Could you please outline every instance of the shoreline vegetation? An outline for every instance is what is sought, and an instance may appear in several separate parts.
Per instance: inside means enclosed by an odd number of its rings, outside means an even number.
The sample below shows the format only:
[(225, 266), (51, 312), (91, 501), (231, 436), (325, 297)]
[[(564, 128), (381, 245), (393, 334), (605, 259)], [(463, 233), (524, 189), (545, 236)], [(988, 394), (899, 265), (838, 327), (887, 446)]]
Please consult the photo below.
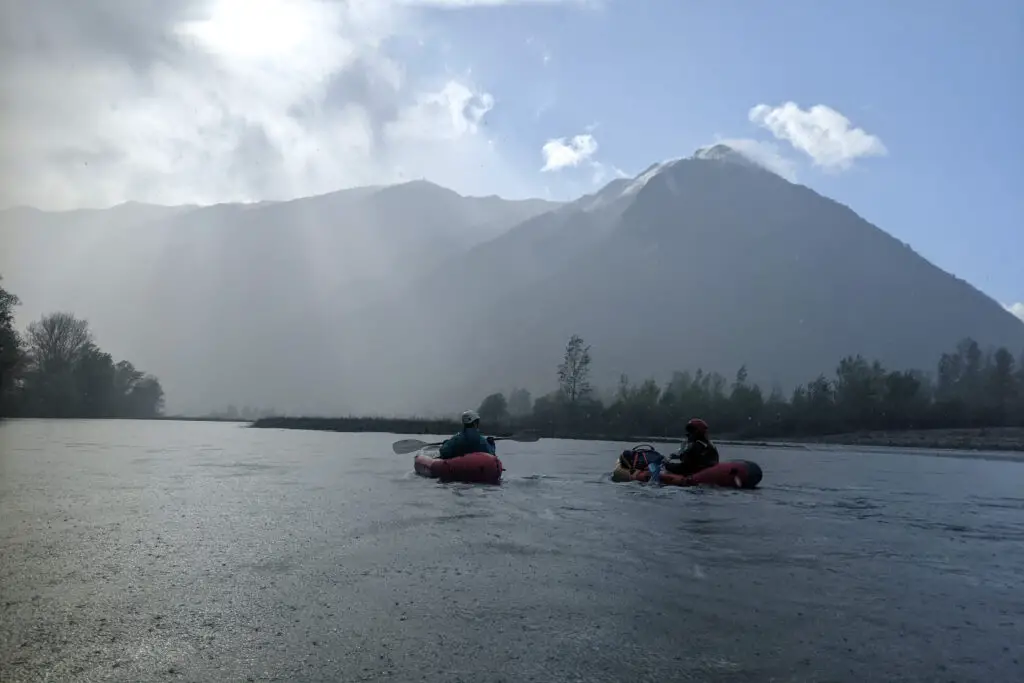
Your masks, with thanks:
[[(507, 396), (496, 392), (485, 397), (477, 409), (487, 430), (497, 436), (528, 432), (542, 437), (623, 442), (679, 443), (683, 424), (692, 417), (704, 417), (711, 425), (713, 439), (720, 444), (804, 448), (811, 444), (911, 449), (1024, 452), (1024, 366), (1005, 348), (985, 350), (968, 337), (938, 360), (935, 378), (919, 370), (892, 371), (859, 355), (844, 357), (837, 365), (834, 379), (822, 374), (807, 384), (796, 387), (787, 399), (777, 387), (767, 396), (756, 383), (749, 382), (745, 365), (738, 370), (731, 384), (718, 372), (675, 372), (663, 387), (652, 378), (635, 385), (624, 374), (610, 400), (602, 401), (589, 382), (592, 349), (576, 334), (566, 344), (562, 363), (557, 368), (557, 390), (534, 400), (527, 389), (517, 388)], [(365, 417), (269, 417), (256, 420), (252, 427), (450, 436), (462, 427), (452, 419)]]
[[(499, 437), (524, 432), (547, 438), (678, 444), (683, 425), (694, 416), (708, 420), (712, 438), (718, 443), (800, 448), (812, 444), (911, 449), (1024, 452), (1024, 354), (1019, 359), (1006, 348), (985, 349), (968, 337), (938, 359), (933, 372), (891, 369), (858, 355), (841, 358), (832, 376), (821, 374), (785, 395), (777, 385), (767, 392), (748, 378), (747, 366), (741, 366), (731, 381), (715, 371), (675, 371), (664, 384), (650, 377), (637, 384), (622, 374), (615, 390), (603, 393), (590, 385), (591, 347), (578, 335), (570, 336), (557, 369), (555, 390), (535, 398), (523, 387), (487, 395), (477, 409), (488, 432)], [(229, 406), (224, 412), (192, 417), (164, 415), (164, 392), (158, 379), (125, 360), (117, 361), (97, 346), (87, 321), (65, 312), (46, 314), (21, 333), (14, 328), (14, 311), (20, 299), (0, 286), (0, 418), (145, 419), (251, 423), (252, 427), (448, 436), (462, 428), (454, 419), (405, 417), (274, 417), (276, 411)]]
[(118, 361), (98, 346), (87, 321), (67, 312), (60, 311), (47, 314), (29, 324), (23, 334), (14, 328), (14, 308), (21, 304), (19, 298), (0, 286), (0, 417), (55, 418), (157, 418), (163, 413), (164, 391), (157, 377), (136, 368), (128, 359)]

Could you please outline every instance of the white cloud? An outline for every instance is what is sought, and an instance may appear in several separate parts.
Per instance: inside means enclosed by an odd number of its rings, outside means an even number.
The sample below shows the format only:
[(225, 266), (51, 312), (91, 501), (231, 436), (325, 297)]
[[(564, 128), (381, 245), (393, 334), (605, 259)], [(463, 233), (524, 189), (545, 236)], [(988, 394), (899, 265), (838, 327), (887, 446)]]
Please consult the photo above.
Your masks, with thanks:
[(1005, 307), (1006, 309), (1017, 317), (1024, 321), (1024, 302), (1018, 302), (1013, 304), (1007, 305)]
[(438, 92), (421, 94), (415, 103), (402, 111), (398, 117), (387, 125), (387, 131), (396, 139), (419, 140), (433, 136), (439, 139), (455, 141), (464, 136), (477, 134), (481, 119), (494, 107), (494, 98), (488, 93), (476, 92), (462, 83), (450, 81)]
[(582, 6), (598, 6), (605, 0), (393, 0), (400, 5), (430, 7), (441, 9), (454, 9), (474, 7), (490, 7), (506, 5), (539, 5), (562, 4), (576, 4)]
[(839, 112), (825, 105), (816, 105), (807, 110), (801, 109), (796, 103), (787, 102), (776, 108), (762, 103), (750, 109), (749, 120), (769, 130), (777, 139), (788, 142), (796, 149), (810, 156), (816, 165), (829, 170), (842, 170), (847, 168), (858, 158), (873, 156), (884, 156), (889, 152), (879, 138), (869, 134), (860, 128), (853, 128), (850, 121)]
[(575, 167), (588, 160), (597, 152), (598, 144), (596, 140), (590, 133), (574, 135), (572, 138), (559, 138), (548, 140), (543, 146), (541, 151), (545, 161), (542, 171), (555, 171), (570, 167)]
[(481, 123), (496, 99), (466, 75), (448, 75), (445, 65), (399, 62), (385, 46), (392, 39), (419, 39), (418, 10), (522, 3), (526, 0), (146, 0), (123, 2), (112, 0), (6, 0), (0, 8), (0, 102), (5, 114), (0, 136), (0, 205), (29, 204), (47, 208), (108, 205), (128, 200), (174, 203), (275, 199), (325, 192), (352, 185), (393, 182), (409, 177), (426, 177), (463, 191), (523, 193), (528, 181), (504, 162)]
[(717, 139), (716, 143), (726, 145), (768, 170), (773, 172), (791, 182), (797, 182), (797, 164), (791, 159), (784, 156), (776, 144), (747, 138), (727, 138), (725, 139)]

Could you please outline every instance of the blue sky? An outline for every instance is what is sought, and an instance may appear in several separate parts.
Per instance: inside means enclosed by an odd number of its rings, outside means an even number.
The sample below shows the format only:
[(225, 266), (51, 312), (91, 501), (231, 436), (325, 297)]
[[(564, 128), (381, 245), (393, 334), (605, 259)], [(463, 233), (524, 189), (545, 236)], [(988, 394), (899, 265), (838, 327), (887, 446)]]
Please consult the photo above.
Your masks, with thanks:
[[(748, 111), (757, 104), (777, 106), (791, 100), (804, 109), (820, 104), (833, 108), (885, 144), (886, 156), (861, 158), (841, 173), (815, 169), (809, 157), (776, 140), (780, 150), (798, 163), (797, 180), (848, 205), (943, 268), (962, 277), (1003, 303), (1024, 301), (1024, 191), (1024, 141), (1019, 122), (1024, 93), (1024, 3), (1014, 0), (859, 2), (789, 0), (785, 2), (636, 0), (581, 10), (576, 4), (528, 5), (434, 13), (429, 17), (434, 56), (455, 70), (468, 68), (496, 99), (485, 123), (524, 169), (540, 166), (539, 149), (546, 139), (591, 131), (599, 146), (593, 158), (633, 174), (659, 158), (686, 155), (719, 137), (774, 141), (772, 134), (748, 120)], [(585, 180), (590, 171), (578, 168), (564, 171)]]

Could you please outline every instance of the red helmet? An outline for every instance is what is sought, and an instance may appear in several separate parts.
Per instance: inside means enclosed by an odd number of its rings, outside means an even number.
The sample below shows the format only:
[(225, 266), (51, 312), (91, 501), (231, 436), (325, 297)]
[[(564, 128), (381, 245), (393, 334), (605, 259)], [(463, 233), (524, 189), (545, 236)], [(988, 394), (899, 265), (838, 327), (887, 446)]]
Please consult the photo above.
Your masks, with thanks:
[(708, 424), (703, 420), (699, 418), (692, 418), (686, 425), (685, 430), (687, 434), (693, 434), (701, 436), (706, 435), (709, 429)]

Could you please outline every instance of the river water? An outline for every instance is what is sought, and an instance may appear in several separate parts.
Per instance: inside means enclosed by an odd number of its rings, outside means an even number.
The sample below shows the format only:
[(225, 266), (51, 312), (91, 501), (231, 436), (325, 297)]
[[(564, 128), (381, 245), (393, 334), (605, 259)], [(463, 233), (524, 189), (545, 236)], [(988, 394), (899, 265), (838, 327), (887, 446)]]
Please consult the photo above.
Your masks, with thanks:
[(442, 484), (413, 475), (411, 457), (391, 454), (392, 435), (261, 430), (223, 423), (115, 421), (11, 421), (0, 425), (0, 681), (518, 681), (895, 682), (1005, 682), (1024, 681), (1024, 463), (899, 453), (723, 447), (723, 457), (755, 460), (766, 474), (758, 491), (674, 489), (611, 483), (607, 476), (621, 444), (549, 440), (531, 444), (498, 443), (508, 479), (499, 487)]

